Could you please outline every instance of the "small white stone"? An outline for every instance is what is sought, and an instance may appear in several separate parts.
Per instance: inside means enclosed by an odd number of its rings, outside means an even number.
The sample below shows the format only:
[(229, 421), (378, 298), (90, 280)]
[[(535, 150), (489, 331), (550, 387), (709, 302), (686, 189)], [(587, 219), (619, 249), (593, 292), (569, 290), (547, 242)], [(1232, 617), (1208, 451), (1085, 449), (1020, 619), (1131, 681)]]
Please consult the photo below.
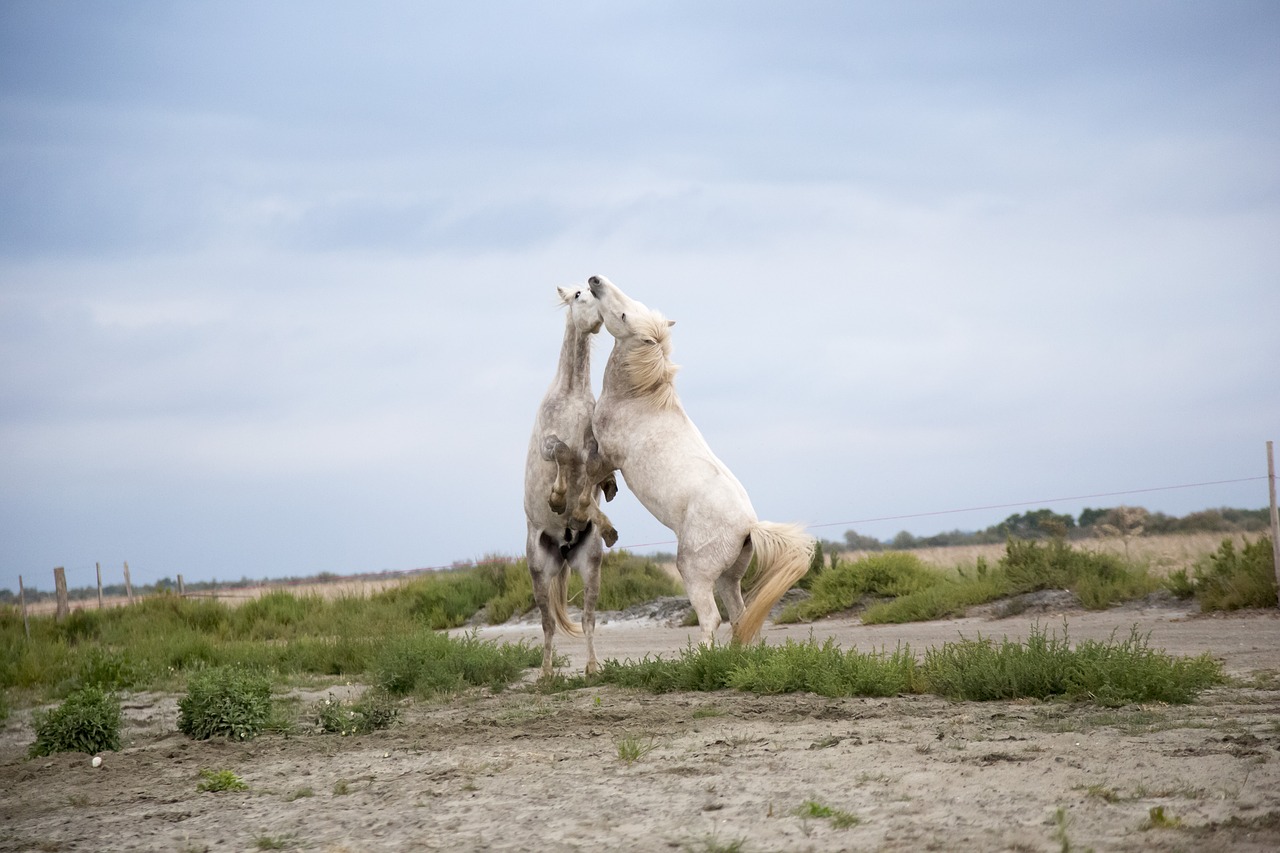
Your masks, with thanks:
[(100, 767), (102, 763), (102, 758), (99, 756), (93, 756), (91, 763), (94, 768)]

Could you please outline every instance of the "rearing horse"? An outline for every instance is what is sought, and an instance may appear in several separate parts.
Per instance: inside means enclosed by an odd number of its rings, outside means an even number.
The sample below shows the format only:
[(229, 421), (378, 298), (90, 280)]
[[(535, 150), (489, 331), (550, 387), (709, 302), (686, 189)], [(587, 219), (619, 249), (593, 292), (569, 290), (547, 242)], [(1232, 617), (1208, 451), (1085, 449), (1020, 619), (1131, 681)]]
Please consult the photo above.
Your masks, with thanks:
[[(587, 284), (598, 301), (605, 326), (616, 341), (607, 363), (602, 393), (594, 409), (593, 428), (605, 468), (620, 470), (628, 487), (654, 516), (677, 536), (677, 567), (702, 629), (702, 642), (711, 642), (721, 621), (715, 600), (717, 594), (726, 607), (735, 641), (749, 642), (756, 636), (770, 609), (807, 570), (815, 541), (797, 525), (759, 521), (744, 487), (714, 453), (682, 407), (674, 386), (675, 365), (670, 362), (670, 320), (632, 299), (605, 278), (594, 275)], [(754, 553), (759, 564), (756, 583), (745, 603), (740, 584)]]
[[(588, 289), (557, 288), (561, 302), (569, 308), (557, 373), (539, 407), (527, 454), (524, 502), (527, 524), (527, 562), (544, 632), (543, 677), (552, 675), (552, 639), (557, 626), (573, 636), (585, 635), (588, 650), (587, 675), (597, 670), (593, 639), (603, 540), (611, 547), (618, 535), (599, 507), (598, 499), (602, 486), (609, 500), (617, 490), (612, 477), (590, 476), (586, 460), (596, 452), (591, 423), (595, 401), (591, 388), (590, 363), (590, 338), (602, 326), (598, 303)], [(581, 574), (584, 587), (582, 625), (571, 622), (567, 610), (568, 571), (571, 566)]]

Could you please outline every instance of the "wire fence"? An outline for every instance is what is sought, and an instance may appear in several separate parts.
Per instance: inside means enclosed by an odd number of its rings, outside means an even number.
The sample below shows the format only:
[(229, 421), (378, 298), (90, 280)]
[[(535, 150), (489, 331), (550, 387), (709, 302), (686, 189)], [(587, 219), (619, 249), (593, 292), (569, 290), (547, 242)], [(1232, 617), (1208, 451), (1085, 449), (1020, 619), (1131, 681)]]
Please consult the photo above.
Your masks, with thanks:
[[(852, 528), (857, 525), (894, 521), (903, 521), (994, 510), (1025, 509), (1058, 503), (1120, 497), (1264, 481), (1269, 479), (1267, 475), (1254, 476), (1065, 496), (883, 516), (866, 517), (842, 521), (823, 522), (806, 525), (807, 531), (837, 527)], [(329, 573), (305, 578), (267, 579), (259, 581), (246, 580), (208, 586), (203, 582), (195, 589), (186, 589), (185, 597), (241, 598), (253, 596), (247, 591), (265, 588), (280, 588), (347, 583), (374, 584), (452, 569), (501, 564), (511, 561), (506, 557), (475, 561), (457, 561), (447, 564), (398, 570), (388, 570), (341, 575)], [(653, 542), (633, 543), (616, 546), (620, 550), (632, 550), (677, 545), (675, 538)], [(52, 593), (32, 591), (43, 601)], [(87, 603), (91, 599), (80, 597), (79, 601)]]

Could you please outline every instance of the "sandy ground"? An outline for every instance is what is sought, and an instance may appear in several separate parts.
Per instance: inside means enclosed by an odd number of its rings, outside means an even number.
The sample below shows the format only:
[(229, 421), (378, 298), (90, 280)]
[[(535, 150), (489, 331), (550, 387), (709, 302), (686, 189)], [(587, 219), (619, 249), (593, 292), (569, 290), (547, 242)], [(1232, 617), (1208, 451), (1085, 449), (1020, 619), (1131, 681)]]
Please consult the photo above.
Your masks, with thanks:
[[(599, 687), (548, 695), (519, 687), (496, 695), (483, 690), (442, 703), (408, 703), (397, 726), (368, 736), (268, 735), (247, 743), (194, 742), (176, 732), (176, 696), (126, 696), (127, 746), (94, 770), (84, 754), (25, 759), (32, 738), (28, 712), (15, 713), (0, 735), (0, 850), (226, 850), (295, 849), (325, 851), (476, 850), (882, 850), (903, 851), (1280, 850), (1280, 613), (1200, 618), (1167, 606), (1065, 614), (1073, 640), (1149, 631), (1152, 645), (1179, 655), (1214, 654), (1238, 680), (1186, 706), (1147, 705), (1110, 710), (1087, 704), (1024, 702), (956, 703), (932, 697), (829, 699), (808, 695), (758, 696), (731, 692), (661, 695)], [(846, 618), (805, 626), (766, 626), (765, 640), (832, 636), (844, 647), (871, 651), (907, 643), (916, 651), (963, 636), (1024, 637), (1034, 621), (1060, 631), (1064, 613), (1049, 613), (992, 621), (981, 617), (907, 626), (865, 626)], [(598, 654), (621, 659), (678, 651), (690, 641), (690, 630), (616, 620), (598, 630)], [(233, 770), (249, 784), (248, 792), (198, 793), (199, 770)], [(537, 639), (534, 627), (481, 629), (480, 635), (500, 640)], [(583, 642), (568, 639), (557, 644), (575, 669), (583, 665)], [(644, 753), (629, 765), (618, 756), (624, 737)], [(809, 815), (807, 802), (831, 809), (837, 818)], [(306, 704), (326, 695), (321, 688), (300, 696)], [(1151, 826), (1152, 809), (1162, 809), (1165, 825)]]

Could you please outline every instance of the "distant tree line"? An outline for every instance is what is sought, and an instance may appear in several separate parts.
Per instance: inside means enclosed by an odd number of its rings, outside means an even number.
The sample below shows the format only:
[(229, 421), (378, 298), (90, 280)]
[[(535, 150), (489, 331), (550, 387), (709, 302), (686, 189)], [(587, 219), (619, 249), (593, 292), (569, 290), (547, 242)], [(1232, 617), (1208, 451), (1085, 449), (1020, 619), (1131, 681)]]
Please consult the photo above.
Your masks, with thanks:
[[(980, 544), (1001, 544), (1010, 539), (1044, 539), (1058, 537), (1081, 539), (1096, 536), (1130, 536), (1184, 533), (1246, 533), (1265, 532), (1269, 525), (1269, 509), (1250, 510), (1227, 508), (1210, 509), (1176, 517), (1138, 507), (1119, 506), (1110, 508), (1085, 508), (1078, 518), (1043, 508), (1009, 516), (1004, 521), (980, 531), (955, 530), (925, 537), (916, 536), (904, 530), (884, 542), (848, 529), (844, 534), (844, 543), (820, 539), (820, 546), (827, 554), (848, 550), (867, 551), (902, 550)], [(335, 581), (345, 579), (328, 571), (314, 576), (254, 579), (243, 577), (238, 581), (205, 581), (183, 582), (187, 593), (261, 585), (286, 585)], [(133, 590), (136, 597), (177, 590), (176, 580), (165, 577), (152, 584), (135, 584)], [(68, 589), (68, 596), (71, 601), (96, 601), (97, 590), (95, 586)], [(54, 592), (27, 587), (24, 594), (30, 603), (54, 599)], [(127, 588), (121, 583), (104, 585), (103, 596), (125, 597)], [(0, 589), (0, 605), (18, 604), (18, 593), (7, 589)], [(363, 581), (402, 574), (393, 572), (354, 575)], [(651, 560), (675, 562), (675, 554), (650, 554)], [(453, 569), (473, 567), (473, 560), (455, 561)], [(481, 562), (505, 562), (507, 558), (487, 554)]]
[[(238, 581), (184, 581), (184, 590), (188, 593), (264, 585), (286, 585), (321, 583), (342, 580), (342, 576), (329, 572), (322, 572), (316, 575), (304, 577), (289, 576), (256, 580), (244, 576)], [(150, 584), (132, 584), (135, 598), (166, 592), (177, 592), (177, 582), (174, 578), (164, 577)], [(68, 599), (72, 602), (96, 602), (98, 593), (96, 586), (68, 588)], [(56, 593), (25, 585), (24, 593), (28, 603), (54, 600)], [(103, 584), (102, 593), (104, 597), (123, 597), (127, 595), (126, 586), (122, 583)], [(5, 588), (0, 590), (0, 605), (15, 605), (19, 603), (19, 592)], [(375, 579), (391, 573), (358, 575), (363, 580)]]
[(1269, 512), (1266, 508), (1255, 510), (1225, 508), (1209, 509), (1178, 517), (1137, 507), (1120, 506), (1108, 508), (1085, 508), (1078, 518), (1043, 508), (1009, 516), (1001, 522), (978, 531), (955, 530), (925, 537), (916, 536), (905, 530), (883, 541), (848, 530), (844, 534), (844, 543), (826, 541), (824, 550), (856, 550), (863, 551), (900, 550), (982, 544), (1002, 544), (1010, 538), (1026, 540), (1055, 538), (1082, 539), (1099, 536), (1128, 536), (1191, 533), (1246, 533), (1265, 532), (1269, 525)]

